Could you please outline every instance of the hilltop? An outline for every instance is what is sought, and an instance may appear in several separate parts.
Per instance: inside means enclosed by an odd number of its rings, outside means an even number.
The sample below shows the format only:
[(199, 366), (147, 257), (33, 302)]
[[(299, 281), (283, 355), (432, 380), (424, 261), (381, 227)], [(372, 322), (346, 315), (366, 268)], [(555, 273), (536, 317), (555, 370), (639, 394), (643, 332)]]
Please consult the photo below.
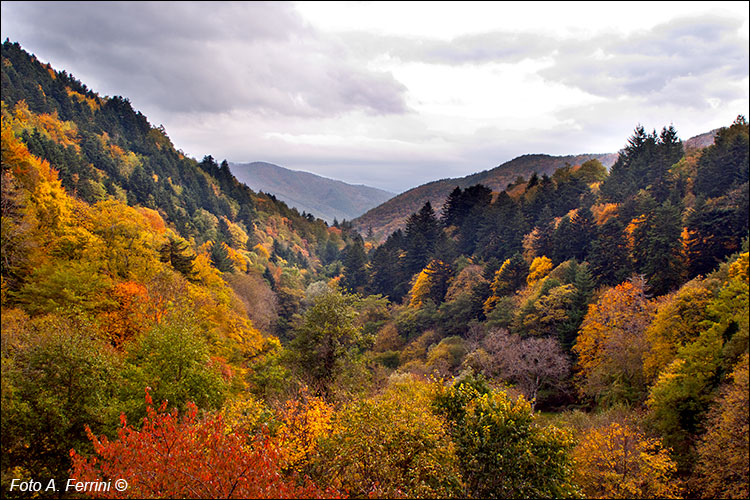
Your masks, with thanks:
[(374, 236), (382, 241), (394, 231), (404, 227), (408, 216), (417, 211), (428, 201), (437, 209), (442, 207), (452, 190), (458, 187), (463, 189), (476, 184), (481, 184), (497, 192), (503, 191), (520, 177), (528, 180), (535, 171), (540, 176), (544, 174), (551, 175), (556, 170), (567, 165), (577, 165), (592, 159), (598, 159), (607, 169), (617, 160), (617, 153), (607, 154), (585, 154), (562, 156), (554, 156), (543, 154), (528, 154), (517, 157), (494, 168), (463, 177), (438, 180), (413, 188), (392, 198), (383, 204), (372, 209), (352, 221), (354, 228), (365, 234), (372, 228)]
[(332, 224), (334, 220), (350, 220), (381, 204), (394, 196), (394, 193), (364, 185), (354, 185), (302, 171), (293, 170), (269, 163), (261, 162), (251, 163), (230, 163), (230, 168), (235, 177), (253, 190), (272, 194), (277, 198), (300, 211), (310, 213)]

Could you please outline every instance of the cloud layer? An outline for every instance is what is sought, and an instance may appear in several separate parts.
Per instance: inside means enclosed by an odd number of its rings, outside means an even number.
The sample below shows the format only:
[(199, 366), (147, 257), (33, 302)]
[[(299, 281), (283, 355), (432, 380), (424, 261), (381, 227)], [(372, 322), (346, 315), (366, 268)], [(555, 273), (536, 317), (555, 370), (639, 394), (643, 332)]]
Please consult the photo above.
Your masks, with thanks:
[[(238, 162), (267, 161), (340, 179), (400, 191), (426, 181), (488, 169), (523, 153), (567, 154), (617, 151), (638, 122), (656, 128), (673, 123), (684, 138), (730, 123), (739, 112), (747, 114), (749, 62), (745, 11), (740, 17), (723, 14), (672, 16), (630, 31), (562, 30), (506, 24), (502, 16), (479, 31), (461, 33), (451, 37), (424, 35), (430, 20), (428, 4), (418, 22), (422, 35), (357, 29), (358, 5), (346, 5), (353, 29), (332, 31), (308, 20), (301, 14), (316, 6), (272, 2), (3, 2), (1, 33), (59, 69), (65, 69), (102, 94), (126, 96), (156, 124), (163, 123), (177, 146), (198, 159), (205, 153)], [(597, 25), (582, 11), (574, 11), (570, 20), (559, 19), (559, 23)], [(366, 8), (395, 8), (376, 4)], [(527, 15), (535, 16), (533, 3)]]

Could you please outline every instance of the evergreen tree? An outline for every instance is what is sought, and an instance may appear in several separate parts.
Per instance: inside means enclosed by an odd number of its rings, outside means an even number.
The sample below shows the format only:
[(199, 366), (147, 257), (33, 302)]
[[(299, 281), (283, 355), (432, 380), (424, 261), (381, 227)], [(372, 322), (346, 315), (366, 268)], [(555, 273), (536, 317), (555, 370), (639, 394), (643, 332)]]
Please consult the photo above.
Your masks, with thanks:
[(342, 280), (342, 285), (351, 292), (361, 293), (367, 285), (368, 280), (367, 265), (367, 257), (364, 248), (364, 244), (361, 237), (355, 237), (352, 241), (343, 251), (343, 259), (342, 261), (344, 268)]
[(620, 153), (617, 160), (610, 170), (610, 174), (600, 187), (601, 194), (604, 200), (612, 202), (621, 202), (630, 195), (635, 194), (644, 180), (644, 176), (653, 160), (656, 146), (656, 134), (647, 134), (643, 126), (639, 124), (636, 128), (633, 135), (628, 139), (628, 144)]
[(497, 200), (482, 211), (481, 218), (478, 222), (475, 253), (480, 257), (486, 260), (493, 257), (503, 261), (514, 254), (522, 250), (522, 240), (526, 226), (519, 205), (504, 191), (498, 195)]
[(402, 255), (405, 247), (405, 238), (401, 230), (397, 230), (389, 236), (385, 243), (375, 249), (372, 254), (371, 265), (371, 284), (370, 289), (371, 293), (389, 297), (392, 302), (399, 302), (408, 291), (408, 282), (411, 275), (407, 275)]
[(588, 258), (593, 273), (599, 285), (614, 286), (621, 283), (631, 275), (632, 269), (627, 243), (624, 233), (624, 226), (617, 217), (612, 217), (596, 229), (596, 237), (592, 243)]
[(194, 280), (197, 276), (193, 263), (196, 257), (195, 253), (191, 250), (189, 244), (183, 239), (178, 237), (174, 238), (170, 237), (166, 243), (160, 249), (160, 257), (162, 262), (169, 262), (173, 268), (181, 273), (190, 280)]
[(748, 182), (748, 170), (749, 126), (744, 116), (739, 116), (730, 128), (722, 128), (717, 134), (713, 145), (707, 148), (702, 154), (697, 166), (697, 173), (694, 186), (695, 194), (707, 198), (720, 196), (734, 187)]
[(276, 289), (276, 283), (272, 273), (269, 268), (270, 267), (266, 267), (263, 274), (263, 278), (267, 281), (271, 289), (274, 290)]
[(211, 246), (211, 252), (210, 257), (213, 264), (218, 270), (224, 273), (234, 271), (235, 267), (233, 262), (229, 256), (226, 244), (222, 242), (214, 242)]
[(435, 249), (436, 244), (441, 233), (440, 226), (430, 202), (428, 200), (418, 213), (413, 214), (407, 219), (406, 226), (406, 257), (405, 261), (407, 274), (412, 275), (422, 270), (430, 259)]
[(633, 255), (636, 271), (645, 275), (648, 281), (650, 293), (658, 296), (669, 292), (677, 288), (682, 281), (684, 270), (684, 259), (682, 253), (681, 230), (682, 232), (681, 215), (679, 208), (668, 201), (635, 221), (633, 232)]

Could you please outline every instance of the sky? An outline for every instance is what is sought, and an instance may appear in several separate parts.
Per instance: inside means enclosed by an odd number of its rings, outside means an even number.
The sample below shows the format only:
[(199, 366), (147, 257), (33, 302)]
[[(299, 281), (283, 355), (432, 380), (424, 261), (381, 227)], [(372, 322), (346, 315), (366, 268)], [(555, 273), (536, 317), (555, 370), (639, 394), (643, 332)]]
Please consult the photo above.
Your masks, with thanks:
[(156, 126), (163, 125), (175, 146), (198, 161), (207, 155), (237, 163), (259, 161), (397, 192), (437, 179), (463, 176), (494, 167), (522, 154), (543, 153), (557, 155), (616, 152), (624, 146), (638, 124), (655, 131), (672, 124), (683, 139), (732, 123), (738, 114), (749, 115), (749, 2), (236, 2), (2, 2), (1, 39), (8, 38), (58, 70), (66, 70), (102, 96), (123, 95)]

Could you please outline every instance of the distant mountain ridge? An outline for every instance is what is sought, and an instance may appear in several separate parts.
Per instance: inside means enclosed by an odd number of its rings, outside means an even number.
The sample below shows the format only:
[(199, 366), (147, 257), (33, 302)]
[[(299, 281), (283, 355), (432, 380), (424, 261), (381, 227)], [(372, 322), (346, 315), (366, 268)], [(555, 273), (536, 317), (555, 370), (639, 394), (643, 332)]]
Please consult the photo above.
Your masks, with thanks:
[(230, 169), (237, 179), (252, 189), (274, 195), (275, 197), (300, 211), (310, 213), (331, 223), (335, 219), (340, 221), (344, 219), (351, 220), (393, 197), (395, 193), (364, 185), (354, 185), (302, 171), (293, 170), (265, 162), (253, 162), (251, 163), (230, 163)]
[(704, 148), (709, 146), (713, 144), (716, 135), (720, 129), (719, 127), (708, 132), (703, 133), (684, 141), (683, 145), (685, 151), (689, 151)]
[(535, 171), (539, 176), (546, 174), (550, 175), (557, 169), (563, 167), (567, 164), (578, 165), (592, 159), (598, 159), (607, 169), (617, 160), (617, 153), (607, 153), (605, 154), (585, 154), (561, 156), (554, 156), (543, 154), (528, 154), (517, 157), (494, 168), (459, 178), (451, 178), (434, 181), (411, 189), (394, 197), (352, 221), (355, 228), (365, 235), (371, 227), (375, 237), (382, 241), (394, 231), (405, 226), (405, 222), (409, 215), (419, 210), (429, 200), (434, 209), (438, 212), (453, 189), (457, 186), (463, 189), (480, 183), (496, 191), (502, 191), (520, 176), (528, 179)]

